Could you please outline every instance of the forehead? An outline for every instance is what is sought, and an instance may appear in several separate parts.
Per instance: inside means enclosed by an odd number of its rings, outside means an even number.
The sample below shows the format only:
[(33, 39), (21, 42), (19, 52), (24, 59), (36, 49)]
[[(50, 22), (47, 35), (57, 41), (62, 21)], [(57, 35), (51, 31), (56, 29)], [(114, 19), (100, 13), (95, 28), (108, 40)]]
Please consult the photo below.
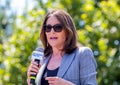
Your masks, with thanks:
[(60, 24), (60, 22), (55, 16), (51, 16), (47, 19), (46, 24), (51, 24), (52, 25), (56, 24)]

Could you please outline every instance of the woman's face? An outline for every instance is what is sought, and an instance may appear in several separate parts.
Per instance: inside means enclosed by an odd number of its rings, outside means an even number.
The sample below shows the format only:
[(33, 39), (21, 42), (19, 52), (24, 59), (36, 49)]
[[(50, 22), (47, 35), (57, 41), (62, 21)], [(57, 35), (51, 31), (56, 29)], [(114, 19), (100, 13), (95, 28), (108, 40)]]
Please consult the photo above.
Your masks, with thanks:
[[(45, 32), (47, 39), (48, 43), (52, 46), (52, 49), (54, 47), (60, 49), (62, 49), (64, 45), (66, 37), (65, 35), (65, 31), (63, 27), (62, 26), (62, 31), (58, 32), (56, 32), (53, 28), (53, 27), (52, 28), (50, 32)], [(46, 24), (46, 26), (52, 26), (56, 27), (54, 26), (56, 25), (60, 25), (61, 24), (55, 16), (50, 16), (47, 21)]]

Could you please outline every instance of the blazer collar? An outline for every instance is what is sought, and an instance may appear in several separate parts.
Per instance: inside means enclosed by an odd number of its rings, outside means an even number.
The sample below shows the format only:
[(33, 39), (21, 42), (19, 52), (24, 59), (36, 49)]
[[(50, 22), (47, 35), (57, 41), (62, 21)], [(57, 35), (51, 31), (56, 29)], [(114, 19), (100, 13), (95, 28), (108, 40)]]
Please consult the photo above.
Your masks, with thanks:
[(60, 67), (58, 71), (57, 76), (62, 78), (66, 72), (69, 68), (74, 59), (75, 55), (75, 52), (71, 53), (73, 54), (65, 54), (63, 57)]
[[(58, 71), (57, 76), (62, 78), (67, 70), (68, 70), (72, 62), (73, 61), (75, 56), (75, 52), (71, 53), (73, 54), (64, 54), (60, 67)], [(42, 75), (44, 71), (44, 69), (45, 69), (47, 65), (49, 60), (50, 60), (51, 56), (50, 54), (48, 57), (44, 58), (44, 60), (42, 61), (44, 61), (40, 69), (36, 78), (36, 85), (41, 85), (41, 81)]]
[(40, 69), (36, 77), (36, 85), (41, 85), (41, 81), (43, 73), (47, 65), (49, 60), (50, 60), (51, 56), (50, 54), (48, 57), (44, 57), (43, 60), (43, 62), (41, 63), (43, 63), (41, 67), (40, 68)]

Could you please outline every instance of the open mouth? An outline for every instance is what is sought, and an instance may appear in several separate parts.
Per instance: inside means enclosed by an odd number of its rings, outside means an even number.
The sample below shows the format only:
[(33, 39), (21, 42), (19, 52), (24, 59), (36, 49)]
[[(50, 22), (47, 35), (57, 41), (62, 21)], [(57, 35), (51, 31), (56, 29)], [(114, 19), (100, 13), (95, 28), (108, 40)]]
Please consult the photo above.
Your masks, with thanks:
[(58, 37), (50, 37), (51, 40), (55, 40), (59, 38)]

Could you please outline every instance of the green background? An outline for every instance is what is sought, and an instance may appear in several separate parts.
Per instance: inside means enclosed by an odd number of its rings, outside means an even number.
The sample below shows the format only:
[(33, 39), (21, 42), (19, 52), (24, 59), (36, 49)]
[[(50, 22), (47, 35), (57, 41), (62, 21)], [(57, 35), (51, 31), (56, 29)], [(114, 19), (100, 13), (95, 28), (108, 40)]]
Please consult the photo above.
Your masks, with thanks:
[[(12, 11), (10, 6), (11, 0), (7, 0), (5, 1), (6, 5), (4, 7), (0, 6), (0, 85), (26, 85), (26, 79), (27, 77), (26, 72), (31, 60), (31, 54), (34, 49), (38, 46), (41, 46), (41, 43), (39, 39), (40, 28), (45, 15), (49, 10), (50, 9), (57, 9), (57, 8), (66, 10), (72, 16), (75, 23), (77, 29), (78, 41), (80, 45), (86, 46), (90, 47), (93, 51), (96, 60), (98, 65), (97, 72), (97, 79), (98, 85), (120, 85), (120, 0), (32, 0), (35, 2), (34, 5), (33, 9), (29, 10), (27, 9), (28, 5), (26, 4), (23, 10), (24, 11), (22, 15), (18, 15), (17, 13), (13, 12)], [(5, 14), (7, 11), (11, 11), (10, 17)], [(25, 0), (28, 1), (30, 0)]]

